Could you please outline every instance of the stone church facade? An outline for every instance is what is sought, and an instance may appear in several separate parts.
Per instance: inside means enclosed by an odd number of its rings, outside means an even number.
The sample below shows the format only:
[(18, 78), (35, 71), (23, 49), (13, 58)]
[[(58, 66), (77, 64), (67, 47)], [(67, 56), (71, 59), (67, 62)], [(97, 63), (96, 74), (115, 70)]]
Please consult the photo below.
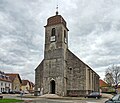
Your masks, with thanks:
[(86, 64), (82, 61), (74, 54), (68, 49), (68, 30), (66, 22), (62, 16), (57, 13), (56, 14), (56, 15), (51, 17), (47, 19), (47, 24), (45, 27), (45, 37), (44, 58), (42, 61), (35, 70), (35, 95), (38, 95), (38, 93), (45, 94), (56, 94), (62, 96), (82, 96), (89, 93), (93, 91), (99, 91), (99, 75), (95, 72)]

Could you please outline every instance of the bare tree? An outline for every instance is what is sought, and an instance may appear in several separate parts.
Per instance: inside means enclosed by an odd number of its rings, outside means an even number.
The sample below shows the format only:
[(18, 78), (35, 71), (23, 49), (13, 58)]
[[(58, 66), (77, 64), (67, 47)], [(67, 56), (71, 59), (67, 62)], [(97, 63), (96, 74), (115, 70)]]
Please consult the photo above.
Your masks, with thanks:
[(112, 74), (106, 71), (104, 80), (106, 81), (109, 86), (111, 86), (115, 83), (114, 82)]
[(108, 84), (113, 85), (116, 87), (117, 87), (120, 82), (120, 66), (114, 65), (113, 65), (107, 69), (106, 70), (105, 79)]

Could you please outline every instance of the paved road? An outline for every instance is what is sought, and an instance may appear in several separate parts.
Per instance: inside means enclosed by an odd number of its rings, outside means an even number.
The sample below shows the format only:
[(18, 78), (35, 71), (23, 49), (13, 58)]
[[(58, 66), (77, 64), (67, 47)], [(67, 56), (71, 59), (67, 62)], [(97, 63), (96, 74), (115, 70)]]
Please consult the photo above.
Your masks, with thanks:
[(21, 99), (20, 94), (4, 94), (3, 97), (5, 98), (9, 98), (18, 99), (22, 100), (20, 99), (25, 100), (34, 100), (34, 98), (22, 98)]
[(30, 103), (103, 103), (108, 99), (103, 98), (98, 100), (94, 99), (90, 99), (78, 100), (68, 100), (54, 99), (42, 99), (42, 98), (38, 100), (34, 100)]
[[(22, 99), (27, 101), (23, 103), (103, 103), (108, 99), (106, 98), (96, 99), (86, 98), (88, 99), (77, 100), (73, 100), (59, 99), (52, 99), (38, 98), (22, 98)], [(17, 95), (4, 95), (4, 98), (8, 98), (21, 99), (20, 97), (16, 97), (19, 95), (15, 96)]]

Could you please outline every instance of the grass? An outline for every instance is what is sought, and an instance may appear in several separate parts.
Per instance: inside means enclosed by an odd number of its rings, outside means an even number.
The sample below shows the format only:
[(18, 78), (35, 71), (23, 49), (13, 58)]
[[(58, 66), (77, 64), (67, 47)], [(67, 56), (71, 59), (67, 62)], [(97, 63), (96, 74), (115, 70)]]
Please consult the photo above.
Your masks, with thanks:
[(11, 99), (0, 99), (0, 103), (8, 103), (19, 102), (23, 102), (24, 100)]

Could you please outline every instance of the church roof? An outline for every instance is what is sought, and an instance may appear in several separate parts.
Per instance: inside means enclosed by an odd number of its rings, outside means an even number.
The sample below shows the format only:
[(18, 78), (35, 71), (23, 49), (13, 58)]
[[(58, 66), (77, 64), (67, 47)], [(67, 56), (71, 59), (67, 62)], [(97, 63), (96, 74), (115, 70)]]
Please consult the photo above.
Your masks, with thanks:
[(69, 54), (70, 53), (80, 61), (87, 67), (90, 69), (88, 70), (91, 70), (97, 75), (100, 77), (92, 68), (85, 63), (73, 53), (68, 49)]
[(44, 27), (49, 26), (55, 25), (58, 24), (63, 24), (68, 31), (69, 31), (67, 27), (66, 21), (64, 19), (61, 15), (56, 15), (54, 16), (53, 16), (47, 19), (47, 25)]

